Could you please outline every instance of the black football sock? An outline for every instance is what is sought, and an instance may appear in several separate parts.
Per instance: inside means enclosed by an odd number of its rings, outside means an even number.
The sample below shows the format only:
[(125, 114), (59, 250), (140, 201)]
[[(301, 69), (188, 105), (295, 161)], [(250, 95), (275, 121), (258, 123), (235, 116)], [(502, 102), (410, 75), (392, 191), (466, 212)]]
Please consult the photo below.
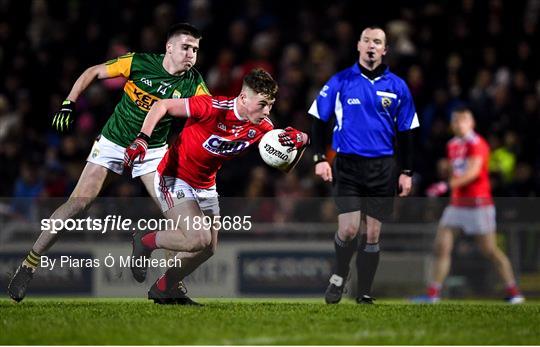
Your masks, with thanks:
[(341, 277), (346, 281), (349, 271), (349, 265), (352, 257), (357, 247), (357, 237), (349, 241), (344, 241), (339, 238), (337, 232), (335, 235), (335, 242), (334, 242), (336, 257), (336, 269), (335, 273)]
[(379, 243), (366, 243), (363, 248), (359, 249), (356, 261), (357, 266), (358, 278), (358, 297), (362, 297), (364, 295), (370, 296), (371, 290), (372, 285), (376, 271), (378, 266), (380, 253), (379, 247)]

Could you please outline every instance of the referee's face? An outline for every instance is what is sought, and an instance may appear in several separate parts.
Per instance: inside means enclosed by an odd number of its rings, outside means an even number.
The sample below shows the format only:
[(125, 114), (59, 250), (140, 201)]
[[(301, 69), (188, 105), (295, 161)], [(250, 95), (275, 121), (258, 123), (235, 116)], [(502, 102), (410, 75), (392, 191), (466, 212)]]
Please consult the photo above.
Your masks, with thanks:
[(357, 48), (360, 54), (360, 63), (365, 67), (371, 69), (375, 68), (382, 63), (382, 58), (386, 53), (386, 37), (384, 31), (380, 29), (374, 29), (368, 28), (363, 31), (359, 41), (358, 42)]

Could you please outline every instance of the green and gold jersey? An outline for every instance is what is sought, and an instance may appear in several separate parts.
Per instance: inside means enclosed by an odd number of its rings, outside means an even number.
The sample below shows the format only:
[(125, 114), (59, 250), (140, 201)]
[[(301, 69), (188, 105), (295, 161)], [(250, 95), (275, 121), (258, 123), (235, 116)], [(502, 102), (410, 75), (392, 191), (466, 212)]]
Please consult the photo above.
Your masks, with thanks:
[[(179, 76), (169, 74), (162, 65), (164, 54), (149, 54), (131, 53), (106, 62), (107, 70), (110, 76), (123, 76), (128, 79), (124, 87), (124, 94), (102, 130), (102, 134), (111, 141), (123, 147), (127, 147), (135, 138), (140, 131), (144, 120), (152, 105), (160, 99), (175, 98), (184, 98), (197, 95), (210, 94), (200, 73), (193, 68)], [(149, 148), (165, 146), (173, 117), (167, 115), (158, 123), (153, 132), (149, 144)]]

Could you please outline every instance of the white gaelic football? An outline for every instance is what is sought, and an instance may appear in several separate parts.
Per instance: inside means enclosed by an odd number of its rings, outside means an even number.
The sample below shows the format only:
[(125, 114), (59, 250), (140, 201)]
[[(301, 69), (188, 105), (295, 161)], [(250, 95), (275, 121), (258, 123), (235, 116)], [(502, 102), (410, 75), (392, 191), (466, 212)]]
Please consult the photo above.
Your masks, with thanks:
[(282, 146), (277, 136), (285, 130), (281, 129), (275, 129), (266, 133), (262, 138), (258, 146), (261, 157), (265, 163), (274, 168), (283, 170), (288, 168), (294, 160), (297, 154), (297, 150), (295, 149), (289, 153), (288, 151), (291, 147)]

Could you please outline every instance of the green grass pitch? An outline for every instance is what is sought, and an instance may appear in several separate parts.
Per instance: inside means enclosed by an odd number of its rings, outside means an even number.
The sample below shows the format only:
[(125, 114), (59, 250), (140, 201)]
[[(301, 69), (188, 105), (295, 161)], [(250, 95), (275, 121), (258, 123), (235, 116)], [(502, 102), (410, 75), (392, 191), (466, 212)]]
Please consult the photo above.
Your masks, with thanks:
[(126, 344), (140, 345), (165, 344), (270, 345), (333, 344), (403, 344), (407, 345), (440, 344), (540, 345), (540, 301), (530, 301), (526, 304), (513, 306), (493, 301), (449, 301), (434, 305), (416, 305), (396, 300), (379, 300), (375, 306), (358, 305), (350, 301), (330, 306), (313, 299), (284, 300), (276, 299), (213, 299), (201, 300), (205, 307), (160, 306), (143, 299), (29, 299), (17, 305), (6, 299), (0, 299), (0, 344), (69, 344)]

